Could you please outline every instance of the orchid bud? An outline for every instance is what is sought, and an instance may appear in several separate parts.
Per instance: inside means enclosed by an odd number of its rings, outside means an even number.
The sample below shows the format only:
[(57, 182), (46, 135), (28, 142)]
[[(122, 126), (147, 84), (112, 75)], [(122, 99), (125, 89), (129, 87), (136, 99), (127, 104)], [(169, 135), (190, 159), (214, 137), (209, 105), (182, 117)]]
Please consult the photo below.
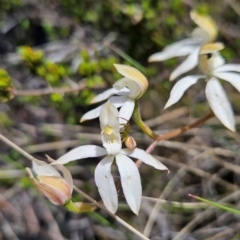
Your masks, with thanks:
[(31, 169), (27, 168), (26, 169), (30, 178), (33, 183), (42, 194), (50, 200), (53, 204), (58, 205), (64, 205), (68, 202), (70, 201), (72, 195), (73, 185), (71, 175), (69, 171), (64, 167), (61, 165), (55, 165), (58, 169), (62, 171), (63, 175), (63, 178), (60, 174), (55, 168), (48, 164), (43, 161), (42, 161), (35, 159), (33, 161), (32, 173)]
[(216, 24), (213, 19), (209, 16), (200, 14), (194, 11), (191, 11), (190, 16), (193, 21), (200, 27), (198, 28), (197, 28), (192, 32), (192, 36), (198, 38), (202, 38), (205, 43), (209, 42), (213, 42), (216, 39), (218, 31), (218, 28)]
[(128, 136), (126, 140), (125, 139), (125, 144), (128, 149), (132, 151), (133, 150), (137, 147), (137, 144), (135, 140), (132, 136)]
[(128, 96), (133, 99), (137, 99), (141, 97), (144, 94), (148, 87), (148, 81), (144, 75), (138, 70), (136, 68), (124, 65), (118, 64), (114, 64), (114, 65), (116, 69), (120, 74), (124, 76), (125, 77), (116, 82), (113, 86), (115, 89), (120, 90), (126, 87), (129, 89), (129, 93)]
[(209, 75), (217, 68), (223, 65), (224, 65), (225, 61), (218, 51), (222, 50), (224, 47), (225, 46), (221, 43), (210, 43), (202, 46), (199, 53), (199, 60), (198, 65), (200, 69), (204, 74)]

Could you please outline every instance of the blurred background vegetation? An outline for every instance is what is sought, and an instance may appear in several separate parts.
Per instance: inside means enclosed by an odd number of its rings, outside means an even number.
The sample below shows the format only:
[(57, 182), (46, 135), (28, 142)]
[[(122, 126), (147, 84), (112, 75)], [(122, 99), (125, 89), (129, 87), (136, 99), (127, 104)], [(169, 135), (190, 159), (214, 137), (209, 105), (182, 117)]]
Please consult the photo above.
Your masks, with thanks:
[[(167, 111), (162, 111), (173, 84), (168, 81), (170, 73), (182, 59), (174, 59), (159, 63), (148, 63), (147, 58), (152, 54), (163, 49), (166, 45), (189, 36), (195, 26), (188, 15), (191, 9), (211, 15), (219, 27), (218, 41), (223, 42), (227, 47), (221, 52), (228, 62), (240, 63), (240, 2), (232, 0), (213, 1), (199, 0), (144, 0), (140, 1), (114, 0), (97, 1), (89, 0), (41, 0), (0, 0), (0, 132), (40, 160), (46, 153), (55, 159), (73, 147), (83, 144), (101, 144), (98, 119), (80, 125), (79, 120), (84, 113), (93, 108), (89, 103), (95, 95), (108, 88), (121, 77), (113, 67), (114, 62), (133, 65), (141, 70), (149, 79), (149, 89), (140, 100), (142, 118), (159, 134), (187, 124), (207, 113), (209, 108), (206, 103), (203, 82), (190, 89), (180, 102)], [(160, 194), (163, 199), (180, 202), (195, 202), (186, 195), (191, 193), (216, 201), (222, 200), (231, 203), (233, 207), (238, 208), (240, 191), (239, 148), (240, 139), (238, 133), (234, 134), (225, 129), (215, 118), (206, 124), (171, 141), (162, 141), (154, 152), (172, 172), (167, 175), (145, 166), (141, 167), (143, 195), (158, 198)], [(37, 192), (27, 179), (24, 168), (31, 164), (16, 152), (1, 143), (0, 148), (0, 239), (132, 239), (136, 238), (99, 210), (90, 214), (75, 215), (67, 212), (63, 209), (52, 205)], [(207, 239), (240, 239), (239, 230), (239, 217), (221, 210), (209, 209), (197, 204), (194, 209), (188, 205), (176, 205), (164, 203), (157, 211), (157, 218), (150, 230), (151, 239)], [(94, 170), (98, 160), (94, 159), (69, 164), (76, 185), (93, 197), (99, 199), (93, 177)], [(121, 207), (118, 214), (139, 230), (143, 231), (151, 213), (154, 204), (148, 200), (143, 200), (140, 216), (134, 216), (125, 205), (123, 196), (120, 192)], [(140, 147), (145, 149), (151, 143), (150, 139), (142, 134), (137, 127), (131, 124), (131, 132)], [(228, 84), (224, 84), (231, 100), (236, 116), (240, 115), (239, 93)], [(61, 89), (72, 89), (64, 95)], [(178, 234), (186, 231), (184, 237), (178, 238)], [(82, 198), (76, 194), (75, 199)], [(116, 180), (119, 174), (115, 172)], [(236, 117), (239, 124), (240, 117)]]

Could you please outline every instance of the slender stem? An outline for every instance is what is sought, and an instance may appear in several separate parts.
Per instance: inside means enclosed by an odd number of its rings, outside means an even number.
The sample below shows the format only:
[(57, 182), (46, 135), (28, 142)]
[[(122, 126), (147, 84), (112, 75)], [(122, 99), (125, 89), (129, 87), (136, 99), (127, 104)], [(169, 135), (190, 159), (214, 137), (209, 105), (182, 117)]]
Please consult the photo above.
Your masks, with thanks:
[(0, 140), (1, 140), (9, 146), (14, 149), (20, 153), (24, 156), (31, 161), (36, 158), (34, 158), (34, 157), (25, 151), (21, 148), (5, 137), (1, 134), (0, 135)]
[(202, 124), (214, 116), (213, 112), (211, 110), (211, 112), (207, 114), (207, 115), (193, 123), (177, 129), (165, 134), (161, 135), (158, 136), (155, 141), (160, 142), (158, 141), (165, 140), (176, 137), (191, 129), (196, 127)]
[(11, 92), (13, 95), (18, 96), (33, 96), (46, 95), (56, 93), (62, 94), (66, 93), (77, 92), (85, 88), (86, 88), (86, 83), (81, 83), (76, 87), (72, 88), (70, 87), (52, 88), (37, 89), (31, 90), (20, 90), (12, 89)]
[(135, 100), (135, 105), (132, 117), (134, 121), (143, 132), (147, 134), (150, 138), (155, 139), (157, 138), (157, 135), (143, 122), (140, 114), (139, 105), (137, 100)]
[[(202, 124), (214, 116), (213, 112), (211, 110), (211, 112), (207, 114), (207, 115), (193, 123), (180, 128), (174, 130), (168, 133), (163, 134), (156, 137), (154, 141), (150, 144), (146, 151), (147, 153), (151, 153), (154, 149), (159, 141), (164, 140), (170, 139), (178, 136), (189, 130), (198, 126)], [(138, 168), (141, 166), (142, 162), (141, 160), (137, 160), (136, 163), (136, 164)]]
[[(146, 240), (150, 240), (140, 232), (126, 222), (125, 221), (109, 211), (101, 204), (96, 201), (88, 195), (81, 190), (75, 186), (74, 185), (74, 190), (90, 201), (92, 203), (109, 214), (110, 216), (125, 227), (133, 233), (140, 237), (140, 238)], [(18, 146), (5, 137), (1, 134), (0, 135), (0, 140), (1, 140), (9, 146), (14, 149), (20, 153), (24, 156), (31, 161), (35, 158), (22, 149)]]

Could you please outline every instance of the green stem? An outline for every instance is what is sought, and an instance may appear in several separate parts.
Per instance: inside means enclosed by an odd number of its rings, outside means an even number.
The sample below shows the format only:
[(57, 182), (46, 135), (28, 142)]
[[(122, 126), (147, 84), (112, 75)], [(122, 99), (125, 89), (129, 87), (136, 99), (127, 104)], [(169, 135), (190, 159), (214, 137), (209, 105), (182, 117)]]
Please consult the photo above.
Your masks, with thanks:
[(93, 211), (93, 206), (90, 205), (82, 202), (72, 202), (72, 200), (68, 201), (64, 206), (68, 211), (75, 213), (79, 213)]
[(157, 138), (157, 134), (154, 133), (143, 121), (141, 117), (139, 107), (138, 102), (139, 101), (135, 100), (135, 105), (132, 117), (134, 121), (141, 130), (145, 133), (151, 138), (155, 140)]

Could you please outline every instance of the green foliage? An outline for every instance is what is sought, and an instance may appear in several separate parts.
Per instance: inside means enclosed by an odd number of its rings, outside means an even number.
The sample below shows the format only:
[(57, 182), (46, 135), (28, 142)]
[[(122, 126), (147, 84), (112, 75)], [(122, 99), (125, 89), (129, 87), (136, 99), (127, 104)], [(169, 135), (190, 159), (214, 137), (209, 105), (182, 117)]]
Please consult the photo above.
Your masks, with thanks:
[(18, 51), (21, 56), (23, 60), (27, 65), (30, 69), (34, 69), (34, 67), (39, 65), (42, 64), (43, 60), (44, 54), (41, 50), (35, 50), (28, 46), (23, 46), (19, 47)]
[(70, 73), (67, 67), (63, 66), (64, 65), (54, 63), (45, 58), (44, 55), (43, 51), (39, 50), (35, 50), (28, 46), (21, 46), (23, 47), (19, 47), (19, 52), (22, 58), (25, 63), (34, 74), (41, 77), (47, 81), (51, 86), (57, 86), (61, 85), (60, 82), (63, 78), (69, 75)]
[(13, 125), (13, 122), (7, 114), (3, 112), (0, 112), (0, 126), (2, 126), (9, 127)]
[(11, 91), (13, 87), (11, 79), (6, 70), (0, 68), (0, 102), (4, 102), (9, 100), (13, 98)]
[(82, 61), (80, 64), (78, 68), (78, 73), (83, 76), (87, 76), (88, 77), (97, 74), (101, 74), (105, 72), (113, 72), (114, 70), (113, 64), (116, 63), (118, 63), (118, 59), (115, 56), (111, 55), (104, 57), (99, 56), (99, 54), (96, 50), (93, 56), (90, 56), (88, 51), (85, 49), (83, 49), (80, 53), (81, 59), (82, 57)]
[[(149, 55), (157, 50), (156, 44), (162, 47), (185, 34), (185, 25), (178, 25), (176, 29), (176, 24), (182, 21), (184, 17), (188, 15), (182, 1), (176, 0), (168, 2), (148, 0), (139, 1), (115, 1), (111, 0), (101, 1), (94, 1), (88, 0), (84, 1), (70, 0), (61, 0), (61, 8), (71, 17), (82, 23), (87, 23), (92, 25), (99, 30), (105, 30), (109, 32), (116, 30), (120, 34), (119, 39), (124, 39), (129, 44), (126, 50), (129, 56), (141, 62), (146, 60)], [(106, 20), (106, 16), (112, 20), (110, 21)], [(71, 6), (79, 6), (76, 8)]]

